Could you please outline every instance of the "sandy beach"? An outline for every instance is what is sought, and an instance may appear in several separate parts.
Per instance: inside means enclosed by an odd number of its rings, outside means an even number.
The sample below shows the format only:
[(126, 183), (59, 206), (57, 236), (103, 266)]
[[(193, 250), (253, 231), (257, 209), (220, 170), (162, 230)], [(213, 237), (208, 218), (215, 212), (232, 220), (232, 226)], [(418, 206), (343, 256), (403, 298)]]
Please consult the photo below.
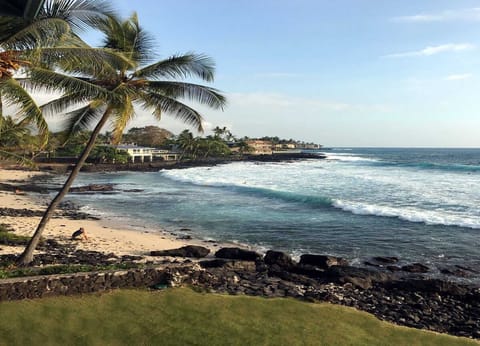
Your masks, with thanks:
[[(151, 229), (147, 231), (124, 229), (114, 226), (106, 220), (74, 220), (55, 217), (50, 220), (42, 237), (56, 240), (63, 243), (76, 245), (76, 249), (97, 251), (107, 253), (113, 253), (117, 255), (147, 255), (150, 251), (176, 248), (191, 244), (198, 244), (202, 242), (193, 240), (178, 240), (166, 230), (160, 229)], [(45, 211), (45, 204), (50, 201), (50, 196), (27, 192), (17, 194), (13, 191), (0, 191), (0, 208), (28, 209)], [(0, 223), (10, 225), (18, 235), (32, 235), (40, 221), (40, 217), (14, 217), (2, 216)], [(13, 183), (27, 180), (35, 175), (44, 174), (39, 172), (0, 169), (0, 183)], [(71, 240), (72, 233), (83, 226), (88, 236), (88, 240)], [(2, 246), (0, 248), (0, 254), (17, 253), (23, 252), (23, 247)], [(145, 260), (151, 260), (148, 255)]]

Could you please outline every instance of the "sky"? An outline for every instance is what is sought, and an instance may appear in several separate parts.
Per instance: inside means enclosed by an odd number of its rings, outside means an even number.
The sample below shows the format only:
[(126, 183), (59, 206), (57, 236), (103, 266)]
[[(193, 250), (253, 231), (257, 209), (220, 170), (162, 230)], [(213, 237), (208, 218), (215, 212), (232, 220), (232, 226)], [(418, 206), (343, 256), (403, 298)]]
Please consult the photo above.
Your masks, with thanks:
[[(216, 61), (216, 78), (212, 86), (222, 91), (228, 98), (228, 106), (221, 112), (199, 107), (206, 121), (206, 128), (227, 126), (238, 137), (276, 136), (314, 142), (330, 147), (480, 147), (480, 2), (465, 0), (254, 0), (143, 0), (139, 1), (113, 0), (113, 4), (124, 17), (136, 11), (141, 25), (155, 37), (158, 59), (192, 51), (209, 55)], [(159, 124), (149, 114), (139, 111), (131, 126), (158, 125), (177, 133), (186, 128), (183, 124), (165, 117)], [(96, 34), (88, 33), (87, 39), (94, 43), (98, 41)]]

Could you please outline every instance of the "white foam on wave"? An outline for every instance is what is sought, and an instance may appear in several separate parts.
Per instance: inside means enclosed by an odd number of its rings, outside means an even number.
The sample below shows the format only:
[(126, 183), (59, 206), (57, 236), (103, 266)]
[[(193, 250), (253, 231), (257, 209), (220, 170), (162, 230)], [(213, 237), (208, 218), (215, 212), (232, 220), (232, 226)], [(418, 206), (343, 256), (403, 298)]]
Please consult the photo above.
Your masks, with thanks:
[(480, 229), (480, 218), (476, 218), (469, 215), (464, 215), (448, 213), (447, 211), (425, 210), (417, 209), (413, 207), (405, 207), (401, 208), (381, 205), (369, 204), (364, 203), (338, 200), (333, 200), (333, 206), (335, 207), (352, 213), (358, 215), (369, 215), (387, 217), (396, 217), (400, 219), (412, 222), (424, 223), (428, 225), (434, 225), (457, 226), (475, 229)]
[(262, 164), (260, 169), (258, 165), (252, 163), (235, 163), (231, 164), (212, 167), (197, 167), (188, 169), (161, 171), (162, 175), (171, 179), (182, 182), (206, 186), (221, 186), (229, 187), (234, 186), (261, 187), (274, 189), (278, 188), (278, 180), (272, 179), (272, 175), (276, 175), (281, 166), (272, 164)]
[(367, 162), (378, 162), (378, 160), (377, 159), (369, 158), (361, 156), (344, 153), (336, 153), (332, 154), (328, 153), (326, 155), (326, 159), (329, 160), (339, 161), (352, 162), (362, 161)]

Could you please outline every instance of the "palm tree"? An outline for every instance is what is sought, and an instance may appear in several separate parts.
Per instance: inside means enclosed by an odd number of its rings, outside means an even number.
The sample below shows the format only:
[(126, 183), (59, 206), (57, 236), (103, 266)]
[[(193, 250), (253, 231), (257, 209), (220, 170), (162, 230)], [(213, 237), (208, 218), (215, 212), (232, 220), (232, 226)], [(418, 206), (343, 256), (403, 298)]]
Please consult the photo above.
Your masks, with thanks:
[(226, 133), (227, 129), (226, 127), (221, 128), (218, 126), (217, 126), (213, 129), (214, 137), (217, 139), (221, 139), (224, 134)]
[(43, 112), (57, 114), (65, 111), (73, 105), (78, 105), (76, 109), (68, 113), (67, 128), (70, 134), (95, 125), (90, 139), (62, 188), (50, 204), (25, 250), (19, 260), (19, 265), (26, 265), (33, 260), (33, 252), (36, 247), (45, 227), (57, 206), (67, 193), (93, 147), (96, 139), (103, 127), (109, 122), (113, 128), (114, 141), (119, 142), (126, 126), (135, 116), (135, 104), (152, 111), (152, 115), (159, 120), (164, 112), (196, 127), (198, 131), (203, 131), (202, 124), (203, 117), (195, 110), (178, 99), (189, 99), (217, 109), (225, 105), (225, 98), (215, 89), (206, 86), (174, 80), (198, 77), (205, 81), (212, 81), (214, 76), (214, 64), (208, 57), (191, 53), (173, 56), (167, 59), (148, 64), (152, 56), (152, 39), (139, 25), (137, 16), (134, 14), (124, 22), (112, 17), (103, 21), (99, 27), (105, 35), (104, 46), (121, 54), (128, 62), (114, 66), (106, 63), (103, 69), (94, 69), (88, 64), (80, 64), (76, 66), (62, 66), (68, 71), (73, 73), (68, 82), (63, 83), (48, 71), (30, 70), (30, 82), (34, 85), (38, 84), (50, 90), (58, 90), (59, 85), (65, 91), (63, 96), (43, 106)]
[(181, 159), (186, 154), (190, 155), (195, 158), (195, 154), (198, 148), (198, 143), (197, 139), (193, 136), (192, 132), (187, 129), (183, 131), (178, 135), (177, 142), (179, 146), (182, 150), (182, 154)]
[(35, 124), (43, 138), (43, 146), (48, 141), (48, 126), (39, 107), (28, 92), (24, 88), (18, 78), (14, 78), (14, 74), (18, 71), (22, 72), (34, 66), (40, 66), (44, 69), (54, 61), (66, 63), (76, 63), (81, 52), (95, 67), (106, 53), (89, 50), (87, 46), (80, 40), (77, 34), (83, 28), (98, 24), (98, 19), (112, 14), (111, 10), (103, 0), (86, 1), (82, 0), (32, 0), (13, 4), (9, 1), (0, 0), (3, 12), (0, 18), (0, 116), (1, 118), (4, 103), (17, 106), (19, 110), (17, 116), (23, 121)]

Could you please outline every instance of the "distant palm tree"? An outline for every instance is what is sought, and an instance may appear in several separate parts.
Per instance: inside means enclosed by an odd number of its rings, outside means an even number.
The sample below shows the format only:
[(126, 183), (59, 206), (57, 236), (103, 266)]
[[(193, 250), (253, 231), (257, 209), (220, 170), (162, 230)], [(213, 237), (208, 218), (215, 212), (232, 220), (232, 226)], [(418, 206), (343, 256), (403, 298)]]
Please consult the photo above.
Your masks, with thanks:
[[(105, 35), (104, 46), (121, 54), (128, 62), (115, 66), (107, 63), (101, 71), (86, 64), (71, 66), (71, 72), (76, 72), (71, 78), (79, 83), (65, 83), (61, 86), (64, 90), (64, 95), (58, 99), (47, 104), (42, 110), (47, 113), (57, 114), (65, 111), (73, 105), (78, 105), (78, 108), (68, 113), (67, 130), (72, 134), (80, 130), (95, 126), (89, 141), (64, 185), (48, 207), (27, 247), (19, 259), (19, 264), (25, 265), (33, 261), (33, 252), (37, 245), (43, 231), (57, 206), (67, 193), (93, 147), (98, 134), (109, 121), (112, 125), (114, 141), (119, 142), (126, 126), (135, 116), (134, 103), (146, 109), (151, 110), (154, 117), (159, 120), (163, 113), (169, 114), (202, 131), (202, 116), (194, 109), (178, 100), (186, 98), (206, 105), (213, 108), (223, 108), (227, 100), (215, 89), (201, 85), (176, 81), (175, 79), (198, 77), (205, 81), (212, 81), (214, 76), (214, 64), (208, 57), (191, 53), (175, 56), (144, 66), (152, 57), (152, 40), (139, 25), (137, 17), (135, 13), (127, 21), (121, 21), (112, 17), (103, 21), (98, 27)], [(34, 86), (37, 82), (44, 87), (47, 82), (49, 90), (58, 90), (58, 79), (53, 78), (49, 79), (50, 74), (39, 71), (32, 71), (31, 80)], [(95, 97), (90, 96), (97, 93)]]
[(195, 157), (196, 152), (198, 148), (198, 143), (197, 139), (193, 136), (192, 132), (187, 129), (183, 131), (178, 135), (177, 142), (179, 146), (182, 151), (182, 155), (180, 159), (182, 159), (183, 158), (185, 154)]

